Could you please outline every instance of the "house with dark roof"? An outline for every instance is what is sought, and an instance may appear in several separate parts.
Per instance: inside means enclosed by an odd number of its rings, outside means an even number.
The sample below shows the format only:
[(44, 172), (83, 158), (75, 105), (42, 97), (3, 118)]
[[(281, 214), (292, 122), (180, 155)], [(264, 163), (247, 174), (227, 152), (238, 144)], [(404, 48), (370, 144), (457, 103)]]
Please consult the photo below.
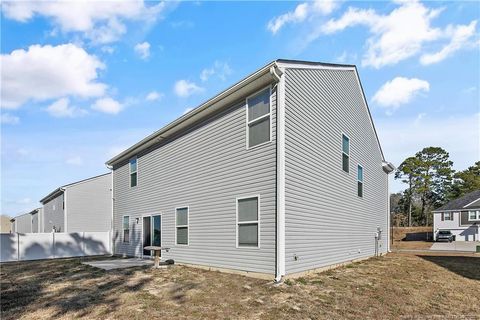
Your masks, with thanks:
[(476, 190), (449, 202), (443, 206), (433, 211), (434, 217), (434, 230), (435, 234), (441, 230), (450, 230), (454, 236), (456, 241), (480, 241), (480, 190)]
[(106, 164), (113, 170), (114, 210), (113, 226), (115, 254), (148, 258), (152, 252), (144, 248), (153, 245), (170, 248), (162, 254), (162, 259), (173, 259), (177, 262), (220, 270), (233, 270), (278, 280), (285, 276), (293, 276), (308, 271), (386, 253), (388, 249), (389, 218), (388, 175), (394, 168), (384, 157), (367, 104), (356, 67), (352, 65), (337, 65), (304, 61), (278, 60), (271, 62), (174, 121), (109, 160)]

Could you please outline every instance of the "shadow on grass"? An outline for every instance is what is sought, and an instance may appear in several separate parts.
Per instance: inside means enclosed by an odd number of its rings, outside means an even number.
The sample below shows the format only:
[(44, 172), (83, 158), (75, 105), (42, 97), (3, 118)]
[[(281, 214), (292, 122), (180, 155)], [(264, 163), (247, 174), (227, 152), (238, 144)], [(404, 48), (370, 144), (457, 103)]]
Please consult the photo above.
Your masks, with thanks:
[(456, 256), (442, 256), (420, 255), (416, 255), (423, 259), (436, 264), (442, 267), (463, 277), (475, 280), (480, 280), (480, 257)]
[(108, 306), (106, 312), (113, 311), (120, 307), (122, 302), (118, 299), (122, 293), (141, 290), (151, 281), (151, 277), (135, 279), (131, 276), (139, 268), (112, 271), (108, 272), (81, 264), (80, 259), (69, 259), (65, 260), (34, 262), (24, 262), (2, 266), (0, 287), (1, 291), (1, 305), (2, 319), (15, 319), (22, 318), (31, 310), (40, 310), (44, 308), (53, 308), (55, 313), (51, 316), (55, 318), (63, 316), (68, 313), (75, 313), (75, 317), (85, 317), (95, 311), (98, 306)]

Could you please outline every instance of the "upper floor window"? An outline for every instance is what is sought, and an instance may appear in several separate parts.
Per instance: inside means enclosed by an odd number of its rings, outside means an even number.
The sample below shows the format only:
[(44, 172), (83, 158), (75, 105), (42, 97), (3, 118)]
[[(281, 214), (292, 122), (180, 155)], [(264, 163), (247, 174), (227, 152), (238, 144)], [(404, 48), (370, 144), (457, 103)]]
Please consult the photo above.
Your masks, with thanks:
[(358, 164), (357, 173), (357, 194), (359, 197), (363, 197), (363, 167), (359, 165)]
[(133, 158), (129, 161), (130, 179), (130, 187), (134, 187), (137, 186), (137, 157)]
[(475, 210), (477, 211), (469, 211), (469, 221), (480, 221), (480, 210)]
[(271, 124), (270, 89), (268, 88), (253, 96), (247, 98), (247, 134), (248, 146), (249, 148), (271, 141)]
[(349, 138), (344, 134), (342, 134), (342, 170), (348, 173), (349, 171), (349, 155), (350, 151)]
[(443, 220), (441, 221), (453, 221), (453, 212), (447, 212), (443, 213)]

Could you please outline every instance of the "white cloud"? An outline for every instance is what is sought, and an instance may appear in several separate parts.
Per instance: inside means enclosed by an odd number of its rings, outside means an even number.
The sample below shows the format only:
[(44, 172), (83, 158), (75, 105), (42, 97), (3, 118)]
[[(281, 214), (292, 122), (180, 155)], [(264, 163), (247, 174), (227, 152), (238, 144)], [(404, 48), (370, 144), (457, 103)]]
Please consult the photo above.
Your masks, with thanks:
[(148, 93), (146, 97), (145, 96), (145, 100), (150, 101), (155, 101), (160, 100), (163, 96), (163, 94), (156, 91), (151, 91), (153, 92)]
[(428, 82), (424, 80), (413, 78), (397, 77), (392, 80), (385, 83), (375, 94), (373, 98), (374, 102), (383, 107), (392, 109), (393, 110), (397, 108), (401, 105), (409, 102), (421, 92), (429, 92), (430, 86)]
[(174, 92), (177, 96), (182, 97), (187, 97), (194, 94), (199, 93), (204, 91), (204, 88), (201, 87), (194, 83), (187, 80), (179, 80), (175, 83), (174, 88)]
[(183, 112), (183, 116), (184, 115), (193, 110), (193, 108), (191, 107), (186, 108)]
[[(438, 118), (431, 115), (427, 117), (424, 115), (414, 117), (409, 119), (400, 119), (392, 117), (380, 119), (376, 119), (375, 123), (386, 159), (398, 166), (404, 159), (429, 146), (438, 146), (443, 148), (450, 153), (450, 157), (454, 164), (455, 170), (463, 170), (478, 160), (480, 153), (480, 113), (472, 115), (452, 116), (448, 117)], [(400, 191), (406, 187), (398, 181), (392, 181), (392, 185), (391, 192)]]
[(19, 199), (14, 202), (17, 204), (30, 204), (32, 202), (31, 198), (26, 197), (26, 198)]
[(52, 116), (59, 118), (63, 118), (67, 117), (70, 118), (79, 117), (87, 114), (87, 111), (70, 105), (70, 100), (67, 98), (62, 98), (49, 105), (45, 110)]
[(208, 81), (211, 76), (216, 75), (220, 80), (225, 81), (228, 76), (232, 74), (232, 70), (231, 68), (227, 62), (215, 61), (213, 66), (212, 67), (203, 69), (200, 75), (200, 78), (202, 82), (204, 82)]
[(106, 45), (100, 48), (101, 51), (105, 53), (112, 54), (115, 52), (115, 47)]
[(126, 1), (117, 1), (113, 3), (109, 1), (71, 1), (51, 0), (49, 1), (4, 1), (2, 4), (2, 10), (5, 17), (22, 22), (26, 22), (32, 19), (35, 15), (51, 18), (55, 27), (64, 33), (71, 32), (79, 32), (95, 43), (109, 43), (118, 40), (126, 31), (125, 21), (140, 21), (149, 23), (153, 23), (162, 13), (175, 4), (170, 4), (166, 2), (160, 2), (154, 5), (145, 5), (144, 0)]
[(463, 48), (471, 46), (475, 46), (475, 44), (471, 42), (471, 38), (475, 35), (477, 21), (473, 21), (468, 25), (448, 26), (444, 33), (447, 36), (451, 39), (449, 43), (443, 47), (440, 51), (433, 53), (426, 53), (421, 56), (420, 61), (422, 64), (427, 65), (440, 62), (450, 56), (457, 51)]
[(94, 110), (109, 114), (117, 114), (124, 109), (124, 105), (113, 99), (109, 97), (106, 97), (96, 100), (95, 103), (90, 107)]
[(1, 76), (2, 82), (1, 95), (3, 108), (16, 109), (29, 100), (42, 101), (72, 95), (82, 97), (94, 97), (103, 95), (108, 86), (97, 81), (98, 71), (104, 68), (104, 64), (93, 55), (89, 55), (85, 50), (73, 44), (66, 44), (56, 46), (44, 45), (32, 45), (27, 50), (19, 49), (7, 54), (1, 54), (2, 71)]
[(82, 166), (84, 163), (83, 159), (79, 156), (76, 156), (66, 159), (65, 163), (71, 165), (78, 166)]
[(0, 116), (0, 123), (3, 124), (10, 124), (14, 125), (19, 123), (20, 121), (19, 117), (11, 115), (12, 114), (6, 113), (2, 113)]
[(470, 43), (475, 33), (476, 21), (472, 21), (469, 25), (450, 25), (444, 29), (434, 27), (430, 24), (440, 14), (443, 9), (435, 9), (429, 8), (416, 1), (401, 1), (399, 7), (386, 14), (380, 14), (372, 9), (361, 9), (350, 7), (339, 19), (331, 19), (326, 23), (322, 23), (317, 31), (312, 33), (308, 38), (307, 42), (311, 42), (323, 34), (332, 34), (353, 26), (364, 26), (368, 28), (370, 35), (366, 42), (366, 51), (362, 60), (362, 65), (377, 68), (395, 64), (401, 61), (419, 54), (428, 49), (427, 44), (436, 44), (446, 40), (451, 42), (440, 51), (433, 54), (423, 53), (420, 61), (424, 64), (438, 62)]
[(289, 23), (299, 23), (304, 21), (310, 16), (314, 16), (319, 14), (324, 15), (330, 14), (333, 10), (337, 8), (339, 3), (338, 1), (330, 0), (316, 0), (318, 1), (308, 2), (302, 3), (296, 6), (295, 10), (286, 13), (272, 19), (268, 23), (266, 28), (274, 34), (275, 34), (285, 25)]
[(134, 50), (140, 57), (141, 59), (145, 60), (149, 58), (150, 54), (150, 44), (147, 42), (142, 42), (144, 43), (139, 43), (135, 45)]

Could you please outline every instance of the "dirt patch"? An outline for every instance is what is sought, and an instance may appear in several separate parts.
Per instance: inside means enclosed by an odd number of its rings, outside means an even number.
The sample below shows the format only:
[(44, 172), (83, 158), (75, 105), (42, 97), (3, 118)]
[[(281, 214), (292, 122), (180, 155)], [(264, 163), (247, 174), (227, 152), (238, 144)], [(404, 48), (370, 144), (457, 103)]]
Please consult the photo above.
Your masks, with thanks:
[(432, 240), (432, 227), (394, 227), (393, 230), (393, 239), (392, 250), (425, 250), (430, 249), (433, 243)]
[(394, 319), (402, 317), (445, 316), (478, 316), (478, 289), (480, 282), (480, 255), (453, 254), (446, 255), (394, 253), (380, 258), (374, 258), (325, 272), (312, 274), (277, 286), (268, 281), (181, 266), (165, 269), (136, 268), (106, 272), (83, 265), (76, 259), (34, 262), (25, 262), (1, 266), (1, 303), (2, 319), (71, 319), (81, 317), (92, 319), (134, 319), (157, 318), (222, 319), (365, 319)]

